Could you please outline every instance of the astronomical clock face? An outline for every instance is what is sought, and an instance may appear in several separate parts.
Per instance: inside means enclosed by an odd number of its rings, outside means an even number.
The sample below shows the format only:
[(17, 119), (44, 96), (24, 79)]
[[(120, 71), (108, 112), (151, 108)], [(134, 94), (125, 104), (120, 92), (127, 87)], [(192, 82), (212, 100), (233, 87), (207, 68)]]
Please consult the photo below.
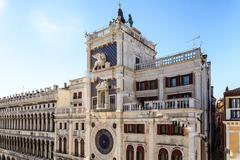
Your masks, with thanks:
[(95, 140), (96, 147), (100, 153), (105, 154), (107, 154), (111, 152), (113, 147), (113, 139), (112, 135), (109, 131), (105, 129), (102, 129), (98, 131), (96, 135)]

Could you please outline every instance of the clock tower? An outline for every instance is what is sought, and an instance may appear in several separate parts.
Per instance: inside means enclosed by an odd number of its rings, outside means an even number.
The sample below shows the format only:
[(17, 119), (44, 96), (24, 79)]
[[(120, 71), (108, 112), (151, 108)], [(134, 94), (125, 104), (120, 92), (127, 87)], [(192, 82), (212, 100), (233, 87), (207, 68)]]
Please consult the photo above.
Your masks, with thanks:
[(110, 21), (108, 26), (94, 32), (86, 34), (87, 58), (88, 65), (87, 66), (89, 76), (91, 80), (90, 95), (89, 103), (90, 123), (91, 127), (90, 134), (91, 139), (94, 138), (91, 142), (90, 147), (91, 157), (94, 159), (120, 159), (122, 152), (122, 144), (123, 126), (122, 122), (123, 116), (123, 104), (134, 101), (136, 101), (134, 93), (135, 87), (134, 74), (135, 64), (145, 61), (155, 59), (156, 52), (155, 51), (155, 45), (150, 41), (144, 38), (140, 31), (134, 27), (132, 27), (133, 22), (130, 14), (130, 19), (126, 22), (120, 4), (119, 6), (117, 18)]

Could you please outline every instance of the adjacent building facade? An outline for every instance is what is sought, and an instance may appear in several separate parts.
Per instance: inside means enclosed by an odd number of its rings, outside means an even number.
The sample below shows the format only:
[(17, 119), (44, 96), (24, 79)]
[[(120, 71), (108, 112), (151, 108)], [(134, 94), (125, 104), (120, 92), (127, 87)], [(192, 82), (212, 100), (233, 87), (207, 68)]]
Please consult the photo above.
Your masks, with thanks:
[(222, 99), (217, 100), (215, 108), (215, 122), (213, 126), (214, 128), (214, 136), (212, 145), (213, 151), (213, 157), (217, 160), (224, 160), (225, 146), (225, 140), (224, 142), (225, 136), (225, 127), (224, 122), (225, 118), (224, 105), (224, 98), (220, 98)]
[(225, 113), (225, 122), (224, 120), (226, 130), (225, 131), (225, 141), (226, 155), (226, 159), (229, 160), (236, 160), (240, 159), (240, 88), (236, 88), (238, 89), (228, 90), (228, 88), (224, 94), (224, 103), (225, 109), (224, 107)]
[(211, 125), (211, 100), (212, 96), (211, 87), (211, 63), (207, 61), (207, 55), (203, 54), (200, 48), (197, 48), (170, 56), (157, 59), (156, 55), (155, 44), (144, 37), (139, 30), (126, 23), (121, 8), (119, 8), (117, 19), (110, 22), (106, 28), (86, 34), (87, 58), (87, 67), (88, 73), (87, 77), (71, 80), (69, 84), (61, 88), (56, 87), (34, 92), (25, 93), (3, 98), (0, 101), (0, 159), (22, 160), (27, 159), (86, 160), (188, 160), (205, 160), (210, 159)]

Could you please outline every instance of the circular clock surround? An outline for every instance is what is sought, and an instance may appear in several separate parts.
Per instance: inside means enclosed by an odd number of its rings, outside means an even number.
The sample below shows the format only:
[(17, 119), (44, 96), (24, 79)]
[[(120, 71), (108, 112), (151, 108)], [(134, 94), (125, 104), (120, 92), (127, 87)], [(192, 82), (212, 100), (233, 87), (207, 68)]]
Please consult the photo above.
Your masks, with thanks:
[(100, 153), (105, 154), (107, 154), (111, 152), (113, 147), (113, 139), (112, 135), (109, 131), (105, 129), (102, 129), (98, 131), (95, 137), (95, 141), (96, 147)]

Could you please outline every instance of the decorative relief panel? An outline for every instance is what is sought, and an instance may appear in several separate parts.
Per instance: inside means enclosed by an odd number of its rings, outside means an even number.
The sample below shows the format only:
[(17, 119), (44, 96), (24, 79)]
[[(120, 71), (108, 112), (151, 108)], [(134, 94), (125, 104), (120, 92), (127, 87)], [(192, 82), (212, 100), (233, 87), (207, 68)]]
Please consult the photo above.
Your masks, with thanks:
[(92, 50), (91, 51), (91, 70), (97, 70), (99, 68), (105, 68), (109, 67), (114, 66), (117, 64), (117, 45), (115, 41), (114, 43), (108, 44), (101, 47), (96, 48)]

